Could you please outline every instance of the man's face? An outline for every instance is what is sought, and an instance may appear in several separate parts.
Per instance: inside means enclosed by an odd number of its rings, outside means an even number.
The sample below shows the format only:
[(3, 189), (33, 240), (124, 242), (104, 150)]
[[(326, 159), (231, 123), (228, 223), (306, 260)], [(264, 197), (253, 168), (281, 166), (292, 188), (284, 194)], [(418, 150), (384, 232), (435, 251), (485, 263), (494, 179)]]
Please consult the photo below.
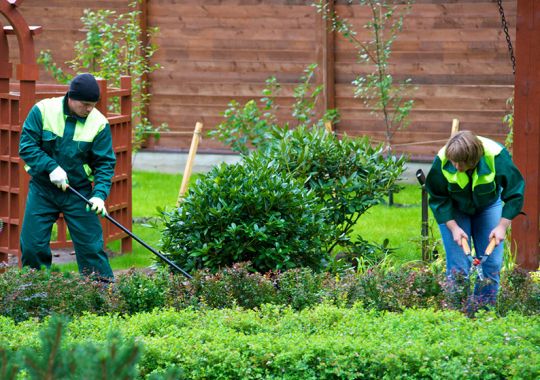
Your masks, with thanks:
[(90, 112), (94, 109), (97, 103), (98, 102), (92, 102), (75, 100), (70, 98), (68, 98), (68, 105), (71, 111), (72, 112), (78, 116), (83, 118), (87, 117)]

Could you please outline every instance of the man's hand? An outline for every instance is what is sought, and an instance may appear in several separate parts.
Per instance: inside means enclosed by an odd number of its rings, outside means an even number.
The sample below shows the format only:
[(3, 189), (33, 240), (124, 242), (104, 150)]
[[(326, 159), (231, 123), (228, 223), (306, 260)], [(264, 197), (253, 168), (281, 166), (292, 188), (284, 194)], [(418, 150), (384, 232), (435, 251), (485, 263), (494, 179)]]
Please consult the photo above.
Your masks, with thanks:
[(51, 182), (59, 188), (61, 188), (65, 192), (68, 186), (68, 180), (66, 172), (59, 166), (58, 166), (49, 174), (50, 180)]
[(464, 238), (468, 240), (468, 236), (460, 226), (459, 228), (459, 226), (455, 220), (451, 220), (447, 222), (446, 221), (446, 225), (452, 234), (453, 240), (460, 246), (462, 246), (462, 239)]
[(498, 245), (505, 239), (506, 235), (506, 231), (509, 226), (510, 226), (511, 222), (510, 220), (502, 217), (499, 223), (491, 232), (489, 236), (489, 240), (495, 238), (496, 242), (496, 245)]
[(86, 207), (86, 210), (95, 212), (98, 216), (100, 214), (103, 216), (107, 215), (107, 211), (105, 207), (104, 200), (98, 197), (93, 197), (88, 200), (92, 203), (92, 204), (91, 208), (88, 204)]

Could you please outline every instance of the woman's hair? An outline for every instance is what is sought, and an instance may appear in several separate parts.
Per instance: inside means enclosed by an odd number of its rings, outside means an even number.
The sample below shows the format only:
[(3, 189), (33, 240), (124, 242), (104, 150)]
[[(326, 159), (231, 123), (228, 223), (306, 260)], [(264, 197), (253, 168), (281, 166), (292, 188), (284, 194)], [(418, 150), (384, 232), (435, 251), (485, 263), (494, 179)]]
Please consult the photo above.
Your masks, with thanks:
[(470, 131), (464, 130), (453, 135), (448, 141), (446, 145), (446, 157), (450, 160), (459, 163), (463, 163), (470, 167), (475, 167), (484, 153), (483, 145), (477, 135)]

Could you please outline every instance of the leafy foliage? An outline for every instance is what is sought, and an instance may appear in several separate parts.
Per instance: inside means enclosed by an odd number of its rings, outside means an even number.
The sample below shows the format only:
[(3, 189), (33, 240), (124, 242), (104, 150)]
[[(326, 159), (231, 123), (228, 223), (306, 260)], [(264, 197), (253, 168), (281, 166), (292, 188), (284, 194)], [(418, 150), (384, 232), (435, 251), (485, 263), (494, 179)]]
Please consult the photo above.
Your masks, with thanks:
[(293, 89), (293, 96), (295, 100), (291, 107), (291, 114), (296, 122), (290, 126), (288, 122), (279, 121), (277, 115), (277, 106), (275, 102), (275, 98), (282, 88), (275, 77), (268, 78), (260, 100), (261, 106), (254, 100), (250, 100), (243, 106), (235, 100), (231, 101), (223, 114), (225, 120), (217, 126), (215, 130), (209, 132), (210, 136), (219, 140), (234, 151), (244, 154), (248, 154), (251, 148), (263, 150), (271, 143), (272, 131), (276, 128), (284, 128), (315, 125), (323, 126), (325, 122), (336, 122), (340, 116), (336, 110), (327, 110), (320, 120), (315, 121), (316, 114), (315, 109), (319, 96), (323, 89), (322, 85), (312, 87), (317, 64), (310, 64), (304, 71), (299, 84)]
[(42, 318), (53, 313), (61, 313), (65, 315), (77, 315), (85, 311), (98, 313), (103, 312), (107, 309), (106, 293), (101, 291), (104, 285), (87, 278), (81, 278), (77, 275), (69, 273), (64, 274), (52, 271), (38, 271), (25, 269), (21, 271), (15, 270), (9, 270), (0, 276), (0, 315), (9, 316), (15, 320), (20, 321), (32, 318)]
[[(484, 313), (476, 319), (469, 319), (454, 311), (435, 311), (428, 309), (407, 310), (403, 313), (380, 313), (367, 310), (359, 302), (349, 309), (324, 304), (298, 312), (286, 307), (264, 305), (258, 310), (247, 310), (240, 308), (217, 310), (157, 310), (126, 317), (86, 315), (72, 322), (66, 336), (68, 347), (76, 340), (79, 347), (97, 347), (102, 355), (94, 355), (89, 350), (84, 360), (93, 364), (103, 355), (112, 355), (111, 345), (108, 341), (109, 331), (117, 331), (126, 338), (125, 351), (145, 345), (137, 367), (141, 378), (168, 370), (183, 371), (175, 378), (204, 379), (346, 379), (370, 378), (415, 379), (422, 378), (445, 379), (449, 377), (463, 379), (535, 379), (540, 376), (539, 317), (511, 314), (502, 319), (491, 313)], [(30, 345), (35, 345), (37, 333), (43, 328), (43, 324), (33, 322), (24, 326), (26, 339), (17, 339), (21, 336), (20, 327), (2, 320), (0, 326), (11, 326), (3, 329), (3, 337), (13, 343), (12, 350), (23, 351)], [(84, 378), (105, 378), (98, 375)]]
[[(350, 307), (361, 301), (366, 308), (381, 311), (405, 312), (409, 308), (427, 308), (468, 312), (470, 291), (464, 278), (456, 277), (461, 283), (449, 282), (443, 270), (438, 269), (433, 266), (416, 268), (408, 267), (395, 268), (379, 266), (360, 272), (349, 270), (334, 276), (327, 272), (314, 272), (307, 268), (298, 268), (261, 274), (253, 271), (249, 263), (240, 263), (213, 274), (207, 269), (193, 273), (193, 279), (188, 281), (163, 269), (153, 273), (128, 272), (117, 276), (116, 287), (104, 287), (96, 283), (89, 288), (87, 278), (79, 277), (60, 283), (60, 277), (47, 277), (43, 271), (28, 271), (24, 277), (26, 287), (24, 297), (14, 297), (13, 289), (19, 289), (21, 284), (17, 278), (18, 270), (9, 270), (0, 276), (0, 319), (6, 317), (18, 323), (33, 323), (55, 314), (69, 315), (75, 317), (90, 313), (99, 315), (112, 314), (125, 316), (170, 307), (180, 310), (186, 308), (205, 309), (242, 307), (248, 309), (259, 309), (265, 304), (285, 305), (297, 310), (313, 307), (321, 303), (329, 303), (344, 307)], [(526, 315), (540, 315), (540, 282), (528, 273), (519, 269), (502, 273), (500, 291), (495, 311), (502, 316), (517, 312)], [(42, 296), (43, 289), (54, 289), (54, 300)], [(95, 303), (79, 301), (95, 299), (99, 292), (99, 308)], [(0, 351), (0, 364), (10, 353)], [(4, 332), (4, 325), (0, 324), (0, 343)], [(5, 284), (15, 282), (10, 291)], [(74, 300), (73, 305), (66, 301), (70, 298)], [(57, 284), (51, 287), (51, 280)]]
[[(133, 10), (119, 15), (114, 11), (105, 9), (95, 10), (86, 9), (81, 19), (86, 35), (85, 39), (77, 42), (74, 47), (75, 57), (66, 63), (73, 73), (89, 72), (100, 78), (106, 79), (112, 86), (119, 86), (121, 75), (130, 75), (132, 80), (132, 117), (134, 125), (134, 142), (133, 149), (137, 150), (148, 135), (159, 136), (159, 131), (167, 129), (167, 125), (153, 126), (147, 116), (147, 108), (150, 98), (146, 76), (161, 67), (159, 64), (151, 64), (150, 60), (157, 50), (157, 46), (152, 43), (144, 45), (141, 38), (143, 32), (139, 20), (140, 13), (137, 9), (138, 0), (131, 0), (128, 5)], [(67, 83), (72, 79), (72, 75), (66, 72), (54, 61), (51, 51), (47, 50), (41, 52), (37, 61), (61, 83)], [(150, 41), (159, 32), (159, 28), (151, 27), (147, 29), (146, 39)], [(112, 111), (118, 112), (119, 102), (111, 102)]]
[(292, 173), (283, 172), (276, 163), (250, 160), (236, 165), (221, 165), (212, 169), (193, 186), (178, 209), (163, 214), (165, 229), (162, 236), (163, 248), (178, 265), (188, 270), (207, 268), (213, 271), (244, 261), (249, 261), (256, 270), (264, 272), (274, 269), (285, 269), (302, 266), (318, 269), (322, 268), (326, 255), (321, 248), (329, 240), (330, 232), (326, 223), (326, 211), (313, 192), (305, 189)]
[(264, 151), (257, 151), (244, 159), (248, 163), (258, 163), (262, 165), (273, 165), (279, 171), (289, 173), (303, 182), (305, 187), (316, 194), (319, 200), (328, 211), (326, 222), (333, 230), (333, 237), (326, 247), (326, 251), (330, 252), (338, 245), (353, 249), (354, 245), (351, 241), (350, 234), (358, 219), (371, 207), (381, 202), (386, 192), (398, 190), (397, 180), (404, 169), (404, 159), (385, 156), (382, 146), (372, 146), (368, 138), (353, 139), (346, 136), (338, 138), (324, 129), (316, 127), (310, 128), (300, 126), (293, 130), (277, 129), (273, 131), (273, 143)]
[(402, 10), (398, 12), (394, 1), (357, 0), (360, 6), (366, 8), (372, 18), (363, 26), (370, 34), (370, 39), (364, 42), (358, 38), (353, 26), (347, 19), (329, 11), (327, 1), (316, 1), (315, 6), (324, 19), (331, 20), (333, 30), (337, 31), (357, 49), (360, 63), (372, 65), (373, 71), (365, 76), (360, 75), (351, 83), (355, 86), (354, 95), (363, 100), (365, 105), (381, 116), (384, 122), (387, 149), (391, 150), (394, 134), (399, 130), (407, 127), (410, 122), (409, 115), (413, 105), (413, 100), (405, 98), (410, 88), (410, 78), (401, 83), (396, 83), (390, 71), (390, 58), (393, 44), (402, 28), (405, 14), (409, 11), (412, 0), (404, 0)]

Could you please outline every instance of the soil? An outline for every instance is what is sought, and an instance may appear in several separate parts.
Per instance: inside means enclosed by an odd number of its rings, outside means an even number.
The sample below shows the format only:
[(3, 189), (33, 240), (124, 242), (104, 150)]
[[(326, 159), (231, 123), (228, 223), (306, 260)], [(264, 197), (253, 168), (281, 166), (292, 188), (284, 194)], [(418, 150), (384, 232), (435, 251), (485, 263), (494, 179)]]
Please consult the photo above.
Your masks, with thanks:
[[(71, 248), (65, 248), (67, 249), (61, 248), (63, 249), (58, 249), (52, 250), (53, 259), (52, 260), (52, 264), (62, 264), (76, 261), (75, 251)], [(18, 260), (16, 256), (10, 254), (7, 266), (18, 266)], [(117, 253), (107, 249), (104, 251), (108, 254), (109, 258), (118, 255)]]

